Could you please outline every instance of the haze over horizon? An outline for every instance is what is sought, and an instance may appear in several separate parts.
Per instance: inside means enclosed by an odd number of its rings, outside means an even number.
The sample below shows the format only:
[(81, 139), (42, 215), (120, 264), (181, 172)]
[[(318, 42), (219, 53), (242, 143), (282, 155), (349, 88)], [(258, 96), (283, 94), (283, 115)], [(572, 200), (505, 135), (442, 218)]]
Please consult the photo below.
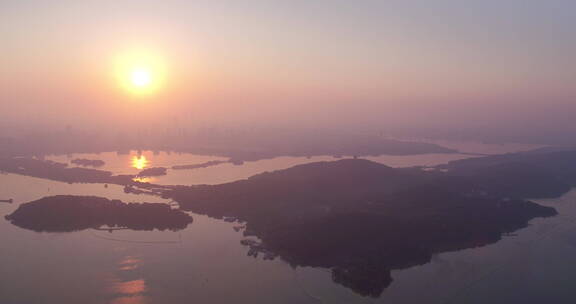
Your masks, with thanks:
[(0, 304), (206, 304), (405, 303), (573, 304), (575, 299), (576, 213), (576, 0), (0, 0), (0, 244)]
[[(5, 1), (0, 4), (0, 93), (0, 125), (5, 128), (17, 125), (62, 127), (66, 125), (113, 130), (139, 125), (169, 125), (176, 121), (185, 126), (268, 126), (308, 128), (326, 127), (404, 129), (416, 134), (461, 132), (470, 137), (506, 136), (527, 141), (571, 142), (570, 136), (576, 129), (573, 122), (576, 67), (573, 58), (576, 48), (576, 3), (572, 1), (385, 1), (139, 1)], [(118, 58), (146, 57), (152, 71), (139, 71), (140, 82), (163, 78), (153, 93), (139, 97), (124, 88), (118, 79)]]

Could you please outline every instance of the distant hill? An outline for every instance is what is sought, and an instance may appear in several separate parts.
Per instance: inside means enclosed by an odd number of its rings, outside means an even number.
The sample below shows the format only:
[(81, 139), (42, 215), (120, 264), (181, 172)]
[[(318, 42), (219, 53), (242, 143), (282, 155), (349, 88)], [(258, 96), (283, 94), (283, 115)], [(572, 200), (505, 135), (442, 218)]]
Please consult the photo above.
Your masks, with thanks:
[(447, 176), (460, 176), (462, 180), (469, 180), (474, 187), (483, 189), (483, 191), (494, 196), (516, 198), (551, 198), (558, 197), (570, 190), (571, 187), (576, 185), (576, 150), (570, 150), (550, 151), (538, 149), (534, 151), (514, 153), (453, 161), (439, 167), (447, 171)]

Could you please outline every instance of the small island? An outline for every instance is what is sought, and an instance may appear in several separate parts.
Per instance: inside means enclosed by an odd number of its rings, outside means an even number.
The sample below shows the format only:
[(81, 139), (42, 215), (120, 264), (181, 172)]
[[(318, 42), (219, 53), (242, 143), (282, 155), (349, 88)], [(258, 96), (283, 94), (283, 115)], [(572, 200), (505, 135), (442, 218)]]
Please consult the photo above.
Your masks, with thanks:
[(192, 221), (192, 217), (181, 210), (171, 209), (169, 205), (158, 203), (125, 203), (119, 200), (110, 200), (102, 197), (88, 196), (57, 195), (43, 198), (20, 205), (13, 213), (5, 217), (8, 221), (19, 227), (39, 232), (69, 232), (89, 229), (112, 228), (122, 228), (136, 230), (165, 230), (176, 231), (186, 228)]
[(148, 168), (143, 170), (138, 173), (137, 177), (147, 177), (162, 176), (167, 175), (167, 168), (161, 167), (154, 167), (152, 168)]
[(222, 160), (211, 160), (213, 161), (208, 161), (203, 163), (186, 165), (178, 165), (172, 166), (172, 169), (177, 170), (189, 170), (196, 169), (205, 168), (231, 162), (230, 160), (226, 161)]
[(101, 160), (80, 159), (79, 159), (74, 159), (70, 162), (73, 164), (86, 167), (101, 167), (105, 165), (105, 162)]

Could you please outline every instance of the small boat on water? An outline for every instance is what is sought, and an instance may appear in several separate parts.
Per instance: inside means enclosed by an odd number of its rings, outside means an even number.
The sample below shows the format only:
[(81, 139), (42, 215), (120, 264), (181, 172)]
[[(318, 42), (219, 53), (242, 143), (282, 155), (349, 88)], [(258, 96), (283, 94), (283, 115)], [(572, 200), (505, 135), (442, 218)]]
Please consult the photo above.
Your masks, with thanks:
[(13, 199), (0, 199), (0, 202), (9, 203), (13, 203)]

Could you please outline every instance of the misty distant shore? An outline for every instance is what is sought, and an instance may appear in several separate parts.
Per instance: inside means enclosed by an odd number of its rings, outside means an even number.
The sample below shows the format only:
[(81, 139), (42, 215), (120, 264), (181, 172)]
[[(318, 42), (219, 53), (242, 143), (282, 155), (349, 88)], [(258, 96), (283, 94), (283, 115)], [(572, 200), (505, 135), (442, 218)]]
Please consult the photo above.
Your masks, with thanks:
[[(437, 153), (458, 153), (457, 149), (447, 148), (436, 144), (419, 141), (411, 141), (388, 139), (377, 134), (360, 135), (356, 134), (304, 133), (269, 135), (260, 138), (257, 134), (240, 134), (236, 136), (225, 134), (216, 133), (209, 136), (201, 134), (181, 134), (166, 137), (146, 136), (139, 138), (128, 137), (114, 138), (107, 136), (94, 137), (89, 134), (69, 132), (54, 132), (49, 134), (35, 135), (5, 136), (0, 138), (0, 156), (39, 156), (59, 154), (114, 152), (121, 153), (132, 150), (142, 150), (167, 151), (226, 157), (233, 163), (238, 163), (285, 156), (300, 157), (307, 157), (328, 155), (339, 157), (394, 155), (413, 155)], [(89, 160), (78, 160), (81, 165), (100, 165)]]

